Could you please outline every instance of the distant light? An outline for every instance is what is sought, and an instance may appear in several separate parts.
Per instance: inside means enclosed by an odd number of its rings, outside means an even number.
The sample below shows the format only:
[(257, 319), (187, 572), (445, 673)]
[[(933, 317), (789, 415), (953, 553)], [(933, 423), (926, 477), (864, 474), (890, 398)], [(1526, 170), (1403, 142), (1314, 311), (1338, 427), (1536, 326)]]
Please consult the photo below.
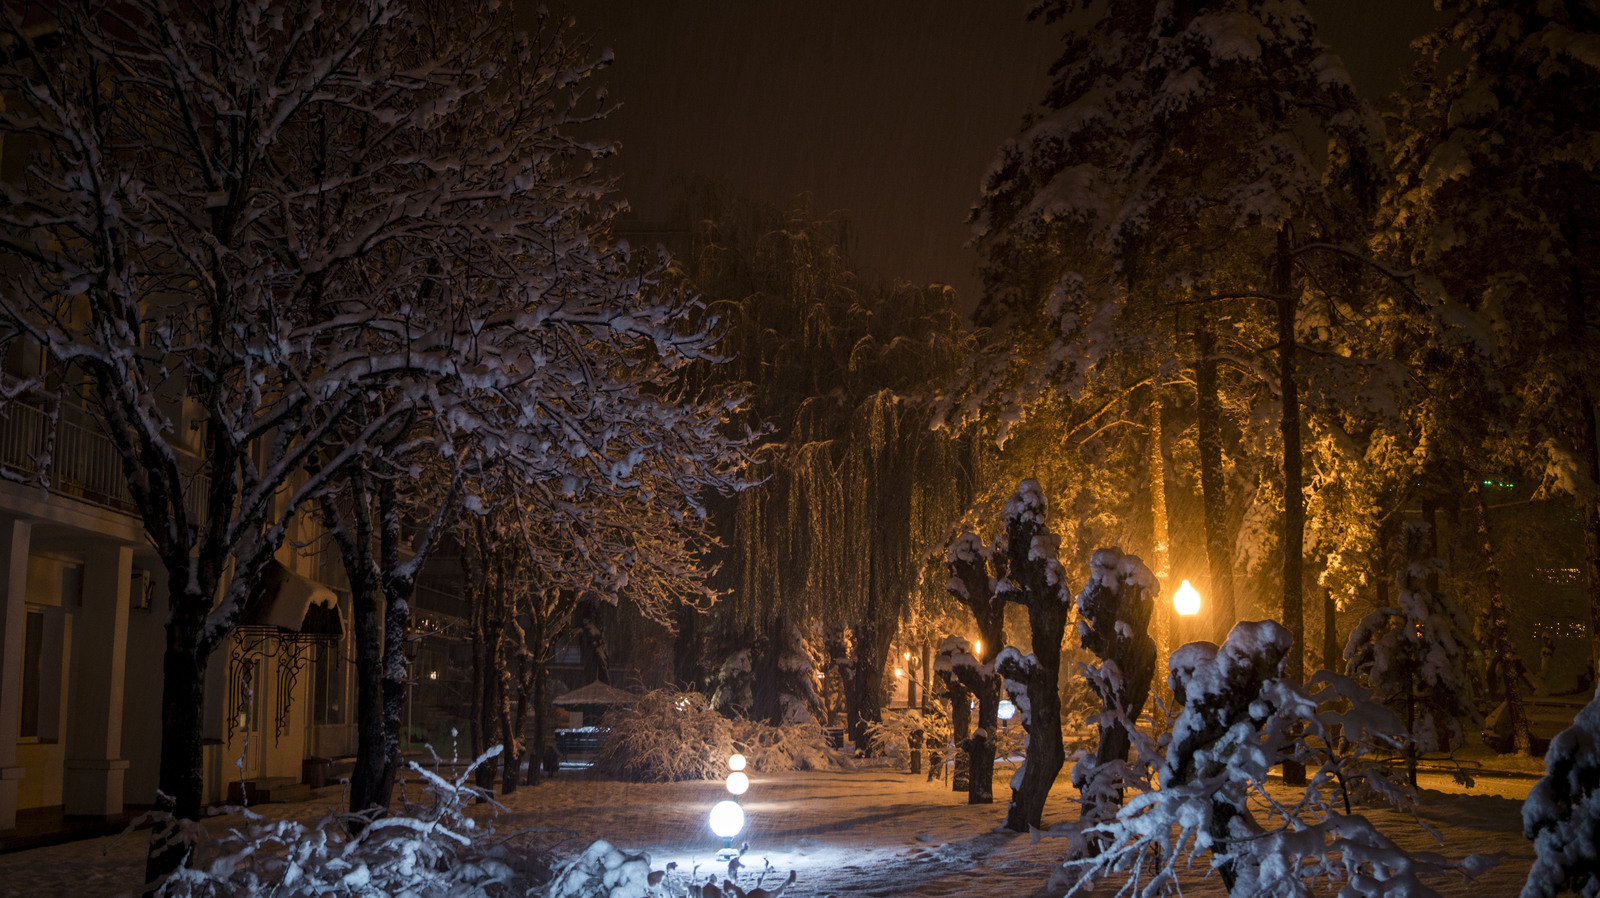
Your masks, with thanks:
[(997, 710), (997, 715), (999, 719), (1008, 721), (1014, 717), (1017, 709), (1015, 704), (1011, 701), (1007, 699), (999, 702)]
[(438, 678), (438, 670), (434, 670), (429, 672), (428, 677), (431, 680), (436, 681)]
[(899, 678), (904, 676), (904, 670), (898, 667), (893, 670), (894, 677)]
[(709, 825), (714, 834), (725, 839), (730, 839), (739, 834), (745, 822), (745, 815), (740, 805), (732, 800), (722, 800), (712, 807), (709, 818)]
[(746, 758), (741, 754), (736, 753), (729, 757), (728, 762), (729, 769), (733, 771), (743, 771), (746, 767)]
[(907, 651), (903, 653), (903, 659), (907, 661), (911, 660), (911, 652)]
[(726, 780), (726, 787), (729, 793), (736, 796), (742, 795), (746, 793), (749, 787), (749, 780), (747, 775), (741, 771), (733, 771), (728, 776)]
[(1175, 609), (1179, 615), (1188, 616), (1196, 614), (1200, 611), (1201, 601), (1200, 595), (1188, 580), (1184, 580), (1174, 594), (1173, 598)]
[(982, 644), (981, 640), (979, 640), (974, 642), (974, 656), (981, 656), (982, 652)]

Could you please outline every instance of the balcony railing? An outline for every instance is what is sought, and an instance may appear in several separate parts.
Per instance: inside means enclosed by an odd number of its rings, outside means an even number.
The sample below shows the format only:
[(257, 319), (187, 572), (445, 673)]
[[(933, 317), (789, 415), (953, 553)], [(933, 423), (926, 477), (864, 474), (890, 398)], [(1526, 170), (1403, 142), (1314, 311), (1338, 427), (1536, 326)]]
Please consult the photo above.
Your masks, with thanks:
[[(0, 408), (0, 466), (26, 477), (38, 477), (45, 472), (51, 492), (124, 513), (137, 514), (127, 486), (120, 455), (87, 410), (65, 402), (54, 422), (54, 447), (49, 447), (52, 419), (45, 398), (30, 398), (13, 401)], [(192, 521), (200, 521), (208, 484), (199, 459), (180, 455), (180, 466), (186, 481), (185, 502)], [(41, 471), (47, 450), (50, 452), (47, 471)]]

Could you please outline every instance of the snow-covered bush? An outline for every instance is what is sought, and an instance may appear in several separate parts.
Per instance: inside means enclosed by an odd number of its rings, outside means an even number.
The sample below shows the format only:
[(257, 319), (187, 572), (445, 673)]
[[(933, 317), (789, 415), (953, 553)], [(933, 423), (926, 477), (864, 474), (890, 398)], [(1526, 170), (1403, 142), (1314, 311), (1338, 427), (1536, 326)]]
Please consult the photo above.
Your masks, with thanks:
[(770, 889), (764, 886), (773, 873), (770, 863), (759, 871), (742, 871), (737, 862), (729, 866), (731, 878), (723, 877), (720, 886), (714, 874), (701, 881), (696, 871), (684, 874), (671, 862), (661, 871), (651, 871), (648, 854), (629, 855), (600, 839), (560, 867), (547, 888), (540, 893), (545, 898), (779, 898), (797, 878), (793, 870), (782, 884)]
[[(1068, 859), (1056, 879), (1074, 894), (1093, 888), (1100, 878), (1126, 876), (1115, 895), (1154, 896), (1175, 888), (1177, 872), (1207, 853), (1231, 894), (1241, 896), (1296, 896), (1307, 894), (1313, 882), (1344, 883), (1341, 895), (1434, 896), (1419, 877), (1453, 871), (1470, 877), (1494, 864), (1494, 859), (1477, 854), (1455, 863), (1437, 854), (1407, 852), (1360, 815), (1349, 812), (1350, 790), (1339, 785), (1360, 782), (1367, 792), (1401, 802), (1407, 791), (1382, 777), (1383, 767), (1366, 763), (1361, 745), (1401, 737), (1384, 731), (1398, 722), (1344, 677), (1318, 679), (1315, 698), (1282, 675), (1292, 636), (1274, 621), (1237, 624), (1221, 648), (1205, 643), (1188, 644), (1173, 654), (1168, 682), (1180, 707), (1167, 747), (1159, 789), (1131, 798), (1112, 822), (1089, 828), (1089, 835), (1104, 839), (1101, 854)], [(1303, 794), (1292, 800), (1265, 802), (1260, 820), (1248, 799), (1265, 795), (1269, 770), (1286, 760), (1300, 761), (1312, 772)]]
[(413, 763), (409, 766), (423, 781), (428, 803), (407, 805), (403, 813), (384, 816), (333, 813), (310, 825), (294, 820), (271, 820), (247, 808), (227, 808), (226, 812), (243, 814), (244, 822), (213, 838), (198, 823), (184, 828), (194, 847), (182, 866), (168, 877), (157, 894), (174, 898), (270, 894), (346, 896), (373, 898), (401, 895), (419, 898), (521, 894), (530, 884), (491, 840), (492, 826), (484, 826), (465, 814), (468, 805), (491, 796), (469, 784), (475, 769), (501, 753), (497, 745), (452, 781)]
[(907, 769), (912, 752), (919, 746), (923, 749), (945, 746), (950, 742), (951, 735), (948, 718), (942, 714), (925, 714), (919, 710), (914, 709), (899, 713), (888, 714), (882, 722), (869, 724), (868, 729), (873, 755), (887, 757), (896, 767)]
[(665, 782), (720, 778), (726, 774), (726, 759), (735, 752), (730, 720), (714, 710), (702, 693), (656, 690), (639, 695), (632, 707), (613, 710), (603, 715), (602, 725), (608, 732), (595, 759), (595, 770), (621, 779), (640, 782)]
[(829, 748), (825, 732), (815, 722), (773, 727), (755, 721), (731, 720), (714, 710), (702, 693), (658, 690), (641, 695), (631, 708), (614, 710), (605, 714), (601, 725), (609, 730), (595, 759), (595, 768), (605, 774), (635, 782), (668, 782), (699, 779), (720, 779), (727, 773), (726, 759), (735, 752), (744, 754), (752, 772), (779, 772), (797, 769), (824, 769), (837, 766), (837, 755)]
[(840, 754), (831, 747), (827, 734), (819, 724), (812, 722), (793, 723), (775, 727), (758, 721), (734, 720), (731, 724), (732, 740), (736, 750), (745, 755), (750, 769), (764, 773), (775, 773), (796, 770), (813, 770), (834, 769), (840, 765)]
[(1347, 674), (1365, 682), (1379, 700), (1401, 717), (1417, 751), (1446, 751), (1465, 742), (1465, 725), (1480, 722), (1473, 700), (1469, 666), (1473, 643), (1471, 623), (1452, 599), (1428, 589), (1428, 578), (1443, 569), (1440, 559), (1426, 557), (1427, 524), (1407, 522), (1404, 535), (1408, 563), (1396, 575), (1398, 596), (1395, 605), (1382, 607), (1367, 615), (1353, 630), (1344, 653)]
[(1568, 892), (1591, 898), (1600, 898), (1600, 691), (1576, 717), (1573, 724), (1555, 737), (1546, 755), (1547, 774), (1531, 789), (1522, 809), (1525, 836), (1534, 841), (1536, 856), (1521, 898), (1542, 898)]

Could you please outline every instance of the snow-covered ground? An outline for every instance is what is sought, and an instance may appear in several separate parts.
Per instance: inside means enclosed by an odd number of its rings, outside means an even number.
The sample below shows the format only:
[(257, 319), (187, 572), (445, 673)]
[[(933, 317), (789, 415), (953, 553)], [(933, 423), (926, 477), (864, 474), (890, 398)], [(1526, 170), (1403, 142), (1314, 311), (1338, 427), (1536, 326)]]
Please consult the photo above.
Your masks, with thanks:
[[(748, 888), (764, 865), (770, 863), (769, 889), (795, 869), (799, 877), (786, 896), (1045, 896), (1045, 884), (1066, 847), (1066, 841), (994, 831), (1004, 812), (1006, 769), (996, 777), (997, 805), (970, 806), (945, 783), (877, 767), (850, 771), (755, 775), (743, 803), (749, 820), (739, 842), (748, 841), (743, 880)], [(725, 794), (720, 783), (632, 784), (593, 779), (585, 773), (565, 771), (555, 780), (510, 796), (494, 823), (496, 835), (517, 851), (531, 853), (547, 846), (574, 853), (601, 837), (625, 851), (647, 853), (654, 868), (676, 861), (680, 869), (725, 875), (727, 865), (713, 859), (720, 842), (707, 830), (706, 813)], [(1404, 816), (1373, 812), (1374, 821), (1407, 847), (1460, 856), (1474, 851), (1507, 853), (1498, 868), (1473, 883), (1441, 881), (1434, 885), (1445, 896), (1512, 896), (1518, 892), (1532, 860), (1532, 849), (1520, 835), (1520, 807), (1532, 778), (1482, 776), (1472, 791), (1455, 785), (1447, 775), (1424, 774), (1421, 816), (1445, 838), (1442, 848)], [(137, 885), (144, 861), (144, 839), (138, 834), (121, 840), (106, 838), (0, 856), (0, 894), (45, 898), (98, 898), (127, 893)], [(314, 801), (261, 808), (267, 815), (315, 818), (340, 802), (338, 788), (320, 790)], [(1076, 794), (1063, 778), (1046, 808), (1045, 825), (1074, 818)], [(1210, 896), (1225, 894), (1219, 882), (1198, 868), (1184, 894)], [(238, 818), (220, 817), (211, 825), (224, 828)]]

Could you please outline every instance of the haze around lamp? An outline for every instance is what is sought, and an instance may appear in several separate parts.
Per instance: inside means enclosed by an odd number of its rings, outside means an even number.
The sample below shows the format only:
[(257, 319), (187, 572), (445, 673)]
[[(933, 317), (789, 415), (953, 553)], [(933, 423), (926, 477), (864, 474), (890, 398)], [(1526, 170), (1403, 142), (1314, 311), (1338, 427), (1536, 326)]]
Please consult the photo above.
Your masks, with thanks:
[(1197, 614), (1200, 610), (1201, 602), (1201, 596), (1188, 580), (1183, 580), (1173, 596), (1174, 607), (1177, 613), (1182, 616), (1189, 616)]

